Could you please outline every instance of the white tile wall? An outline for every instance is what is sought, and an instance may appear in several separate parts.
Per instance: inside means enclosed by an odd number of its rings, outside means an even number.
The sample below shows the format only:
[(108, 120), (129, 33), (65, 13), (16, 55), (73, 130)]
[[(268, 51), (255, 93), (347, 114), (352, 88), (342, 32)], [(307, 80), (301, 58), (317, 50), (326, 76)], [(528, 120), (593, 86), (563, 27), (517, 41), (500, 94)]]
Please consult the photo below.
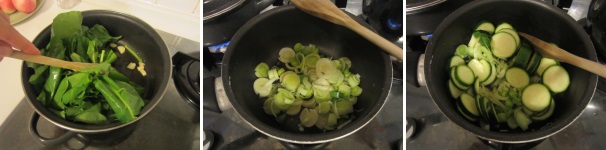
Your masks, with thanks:
[(151, 4), (155, 4), (157, 0), (138, 0), (141, 1), (146, 2)]
[(191, 13), (193, 13), (196, 7), (199, 2), (199, 0), (156, 0), (156, 4), (162, 6), (166, 7), (180, 11)]
[(198, 3), (193, 13), (195, 13), (193, 14), (199, 17), (200, 15), (200, 8), (201, 4), (199, 1)]

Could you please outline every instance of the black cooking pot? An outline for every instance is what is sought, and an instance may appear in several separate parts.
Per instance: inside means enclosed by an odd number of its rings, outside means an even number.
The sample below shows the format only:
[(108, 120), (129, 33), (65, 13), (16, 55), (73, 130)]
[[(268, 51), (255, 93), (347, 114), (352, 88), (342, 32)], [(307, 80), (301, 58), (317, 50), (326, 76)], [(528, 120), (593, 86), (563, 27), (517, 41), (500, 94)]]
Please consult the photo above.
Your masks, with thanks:
[(231, 39), (236, 32), (242, 25), (255, 16), (261, 11), (273, 3), (276, 0), (203, 0), (203, 7), (203, 43), (204, 47), (213, 46), (226, 42)]
[(604, 11), (606, 8), (606, 1), (602, 0), (592, 0), (588, 9), (587, 18), (587, 20), (591, 23), (589, 31), (592, 41), (596, 47), (596, 49), (602, 56), (606, 56), (606, 11)]
[[(246, 122), (259, 131), (271, 137), (287, 142), (303, 144), (311, 144), (329, 142), (349, 135), (360, 129), (373, 119), (383, 106), (391, 85), (392, 75), (392, 69), (391, 62), (388, 56), (383, 50), (354, 32), (346, 28), (323, 20), (310, 15), (290, 5), (276, 8), (257, 16), (248, 22), (236, 33), (225, 54), (222, 67), (222, 78), (226, 93), (234, 109)], [(263, 110), (263, 100), (253, 90), (253, 83), (256, 78), (254, 71), (255, 66), (261, 62), (265, 62), (271, 66), (276, 65), (278, 61), (278, 53), (281, 48), (293, 46), (299, 42), (305, 45), (314, 44), (318, 46), (321, 53), (334, 58), (347, 57), (352, 61), (351, 71), (361, 75), (361, 82), (360, 86), (365, 91), (358, 97), (358, 101), (354, 108), (354, 113), (355, 117), (351, 122), (340, 129), (325, 132), (316, 128), (308, 128), (300, 132), (297, 126), (299, 119), (285, 119), (285, 125), (278, 124), (274, 116), (266, 114)], [(368, 28), (369, 26), (361, 19), (354, 17), (356, 21)]]
[(434, 32), (437, 27), (442, 21), (447, 16), (458, 8), (473, 0), (406, 0), (406, 36), (418, 36), (430, 34)]
[[(36, 111), (31, 121), (30, 132), (44, 144), (51, 145), (61, 143), (68, 139), (76, 133), (96, 133), (107, 132), (127, 126), (139, 120), (149, 113), (158, 103), (164, 95), (171, 76), (172, 69), (171, 58), (167, 47), (157, 32), (146, 23), (132, 16), (116, 12), (99, 10), (82, 12), (83, 18), (83, 25), (91, 27), (96, 24), (103, 25), (111, 35), (122, 35), (123, 38), (117, 42), (120, 46), (126, 44), (134, 50), (143, 60), (146, 65), (147, 76), (142, 77), (139, 72), (131, 70), (125, 67), (132, 62), (137, 62), (135, 58), (130, 55), (122, 55), (114, 62), (114, 66), (123, 66), (114, 68), (126, 76), (134, 82), (141, 85), (145, 88), (142, 98), (149, 100), (142, 109), (138, 117), (133, 121), (126, 123), (115, 122), (105, 125), (94, 125), (77, 123), (66, 120), (56, 115), (39, 102), (36, 98), (40, 91), (36, 91), (32, 84), (28, 81), (34, 70), (30, 68), (24, 62), (22, 66), (21, 78), (24, 91), (29, 103)], [(54, 124), (69, 131), (65, 134), (55, 139), (49, 139), (43, 138), (37, 133), (36, 128), (38, 114)], [(49, 42), (51, 33), (51, 26), (49, 25), (35, 38), (33, 42), (39, 49), (44, 49)]]
[(555, 134), (570, 125), (582, 112), (591, 99), (595, 90), (597, 82), (597, 76), (577, 67), (562, 63), (563, 67), (569, 72), (571, 81), (570, 87), (564, 92), (555, 95), (556, 109), (550, 118), (541, 122), (533, 122), (530, 126), (528, 131), (514, 130), (510, 132), (496, 132), (483, 129), (476, 124), (467, 120), (457, 112), (455, 102), (449, 93), (447, 84), (448, 80), (448, 74), (445, 70), (448, 61), (454, 54), (455, 50), (458, 45), (467, 43), (477, 23), (483, 20), (487, 20), (497, 24), (504, 22), (508, 22), (520, 32), (524, 32), (555, 44), (573, 54), (593, 61), (597, 60), (596, 53), (589, 37), (575, 21), (563, 11), (549, 4), (539, 1), (505, 0), (492, 0), (490, 1), (474, 1), (458, 9), (447, 17), (438, 27), (428, 44), (424, 58), (421, 58), (420, 71), (425, 72), (418, 77), (425, 80), (428, 91), (437, 106), (446, 117), (459, 126), (481, 138), (491, 141), (502, 143), (522, 143), (540, 140)]

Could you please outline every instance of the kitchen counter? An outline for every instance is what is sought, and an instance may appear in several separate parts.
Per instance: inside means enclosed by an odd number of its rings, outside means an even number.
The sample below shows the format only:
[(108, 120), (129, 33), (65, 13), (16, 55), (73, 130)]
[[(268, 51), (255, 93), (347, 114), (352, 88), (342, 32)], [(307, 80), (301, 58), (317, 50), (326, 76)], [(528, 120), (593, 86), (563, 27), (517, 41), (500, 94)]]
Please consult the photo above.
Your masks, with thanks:
[[(62, 9), (58, 7), (55, 0), (45, 0), (40, 9), (29, 18), (13, 26), (22, 34), (31, 41), (46, 27), (51, 24), (54, 17), (60, 13), (73, 10), (85, 11), (86, 10), (97, 10), (101, 9), (110, 10), (121, 12), (135, 16), (150, 24), (153, 28), (188, 39), (187, 41), (200, 42), (200, 21), (199, 16), (191, 15), (184, 15), (178, 13), (151, 9), (154, 7), (141, 4), (137, 6), (135, 2), (114, 0), (92, 1), (84, 0), (72, 9)], [(0, 64), (0, 93), (1, 97), (0, 104), (0, 124), (4, 123), (4, 121), (24, 97), (24, 93), (22, 89), (20, 74), (22, 61), (10, 58), (4, 58)], [(168, 42), (165, 44), (169, 45), (172, 44)]]

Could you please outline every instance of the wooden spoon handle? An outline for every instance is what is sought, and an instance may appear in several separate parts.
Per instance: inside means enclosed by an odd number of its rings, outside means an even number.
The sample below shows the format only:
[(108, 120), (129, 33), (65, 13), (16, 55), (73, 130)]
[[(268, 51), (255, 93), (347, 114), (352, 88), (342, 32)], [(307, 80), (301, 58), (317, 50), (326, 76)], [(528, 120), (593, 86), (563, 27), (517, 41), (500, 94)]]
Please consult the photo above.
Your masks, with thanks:
[(388, 41), (374, 32), (373, 32), (361, 25), (357, 23), (353, 24), (350, 24), (346, 26), (358, 34), (359, 34), (365, 38), (379, 47), (383, 49), (391, 55), (394, 56), (400, 60), (403, 60), (403, 49), (399, 47), (392, 43), (392, 42)]
[(74, 70), (78, 70), (84, 68), (88, 66), (92, 66), (93, 64), (84, 63), (80, 63), (70, 62), (41, 55), (32, 55), (24, 53), (20, 51), (13, 51), (11, 55), (7, 56), (9, 57), (26, 61), (41, 64), (58, 67)]
[(317, 17), (325, 20), (345, 27), (359, 34), (363, 37), (386, 51), (391, 55), (396, 57), (401, 60), (403, 60), (403, 49), (388, 41), (382, 37), (363, 26), (354, 20), (328, 0), (291, 0), (292, 3), (298, 8), (305, 12)]
[(578, 67), (588, 71), (592, 73), (596, 74), (604, 78), (606, 78), (606, 66), (593, 61), (588, 60), (577, 56), (575, 55), (569, 54), (571, 55), (565, 56), (569, 59), (563, 60), (564, 61)]

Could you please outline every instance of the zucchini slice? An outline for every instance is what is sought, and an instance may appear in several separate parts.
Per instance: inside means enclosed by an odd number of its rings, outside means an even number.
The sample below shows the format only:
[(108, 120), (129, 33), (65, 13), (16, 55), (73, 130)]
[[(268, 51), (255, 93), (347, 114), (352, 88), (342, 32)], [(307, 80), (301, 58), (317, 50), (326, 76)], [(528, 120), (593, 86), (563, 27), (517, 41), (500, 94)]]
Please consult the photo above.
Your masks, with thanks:
[(505, 32), (511, 34), (513, 38), (514, 38), (516, 42), (516, 46), (519, 46), (521, 41), (520, 42), (520, 38), (519, 36), (515, 30), (511, 28), (506, 28), (499, 30), (498, 33)]
[(527, 67), (526, 66), (526, 71), (530, 74), (534, 74), (539, 66), (540, 62), (542, 58), (542, 55), (536, 52), (534, 52), (533, 55), (530, 60)]
[(551, 91), (555, 93), (559, 93), (565, 91), (568, 87), (570, 83), (570, 80), (568, 72), (562, 67), (558, 65), (553, 65), (555, 66), (548, 67), (544, 72), (542, 76), (542, 81)]
[(478, 110), (479, 118), (483, 120), (487, 120), (487, 115), (485, 114), (484, 107), (484, 101), (483, 97), (482, 97), (479, 95), (477, 95), (475, 101), (476, 105)]
[(491, 73), (487, 80), (483, 82), (482, 81), (482, 85), (486, 85), (484, 86), (492, 84), (496, 79), (497, 72), (495, 71), (497, 70), (494, 64), (492, 64), (490, 65), (491, 69)]
[(493, 55), (497, 57), (502, 59), (506, 59), (510, 57), (516, 52), (517, 48), (517, 43), (512, 35), (506, 32), (498, 32), (492, 37), (491, 44), (493, 52)]
[(549, 67), (554, 65), (558, 65), (558, 62), (556, 60), (548, 58), (542, 58), (539, 64), (537, 71), (536, 70), (537, 75), (542, 76), (542, 73)]
[(475, 75), (471, 68), (469, 66), (465, 65), (461, 65), (454, 67), (455, 69), (455, 80), (465, 86), (469, 86), (473, 84), (475, 80)]
[(482, 81), (486, 80), (490, 74), (490, 70), (485, 68), (481, 62), (477, 59), (473, 59), (469, 61), (468, 65), (471, 69), (476, 77), (478, 77), (477, 80)]
[(454, 67), (456, 66), (465, 64), (465, 60), (460, 56), (454, 55), (456, 56), (453, 56), (450, 60), (449, 68)]
[(502, 29), (514, 29), (511, 25), (505, 22), (504, 22), (500, 24), (496, 27), (495, 32), (498, 32)]
[[(453, 85), (459, 89), (464, 91), (465, 90), (469, 89), (470, 86), (461, 84), (457, 79), (456, 81), (456, 68), (458, 67), (453, 67), (451, 70), (451, 80)], [(464, 66), (466, 65), (461, 65)]]
[(465, 117), (463, 118), (465, 118), (473, 122), (477, 121), (477, 119), (473, 117), (469, 116), (462, 111), (464, 110), (460, 107), (464, 107), (462, 106), (457, 103), (457, 108), (461, 115)]
[(480, 60), (481, 65), (482, 63), (482, 68), (484, 73), (487, 73), (487, 75), (485, 75), (485, 78), (482, 78), (482, 76), (480, 76), (480, 81), (486, 81), (492, 74), (492, 66), (487, 60), (483, 59), (484, 60)]
[(475, 117), (479, 116), (477, 107), (475, 101), (475, 97), (474, 99), (471, 95), (464, 93), (458, 98), (458, 102), (460, 106), (464, 106), (462, 107), (463, 113), (464, 113), (475, 118)]
[(530, 110), (534, 112), (540, 112), (549, 107), (551, 99), (551, 94), (545, 85), (537, 83), (535, 83), (528, 86), (523, 90), (522, 95), (522, 105)]
[(541, 114), (531, 117), (531, 119), (535, 120), (540, 121), (544, 120), (548, 118), (552, 115), (555, 108), (555, 103), (553, 99), (551, 99), (550, 107), (549, 108), (545, 113)]
[(530, 82), (530, 78), (526, 71), (520, 68), (516, 67), (512, 67), (507, 70), (505, 76), (507, 82), (511, 84), (511, 86), (516, 88), (521, 89), (527, 86)]
[(514, 64), (514, 66), (521, 67), (523, 68), (526, 67), (533, 53), (533, 50), (527, 44), (523, 43), (524, 44), (521, 44), (520, 48), (517, 53), (513, 60)]
[(493, 34), (495, 30), (495, 27), (491, 22), (487, 21), (483, 21), (481, 22), (480, 22), (478, 26), (474, 29), (477, 30), (482, 30), (488, 32), (489, 34)]
[(450, 79), (448, 81), (448, 85), (451, 95), (452, 97), (453, 95), (453, 98), (457, 99), (463, 92), (454, 85)]

